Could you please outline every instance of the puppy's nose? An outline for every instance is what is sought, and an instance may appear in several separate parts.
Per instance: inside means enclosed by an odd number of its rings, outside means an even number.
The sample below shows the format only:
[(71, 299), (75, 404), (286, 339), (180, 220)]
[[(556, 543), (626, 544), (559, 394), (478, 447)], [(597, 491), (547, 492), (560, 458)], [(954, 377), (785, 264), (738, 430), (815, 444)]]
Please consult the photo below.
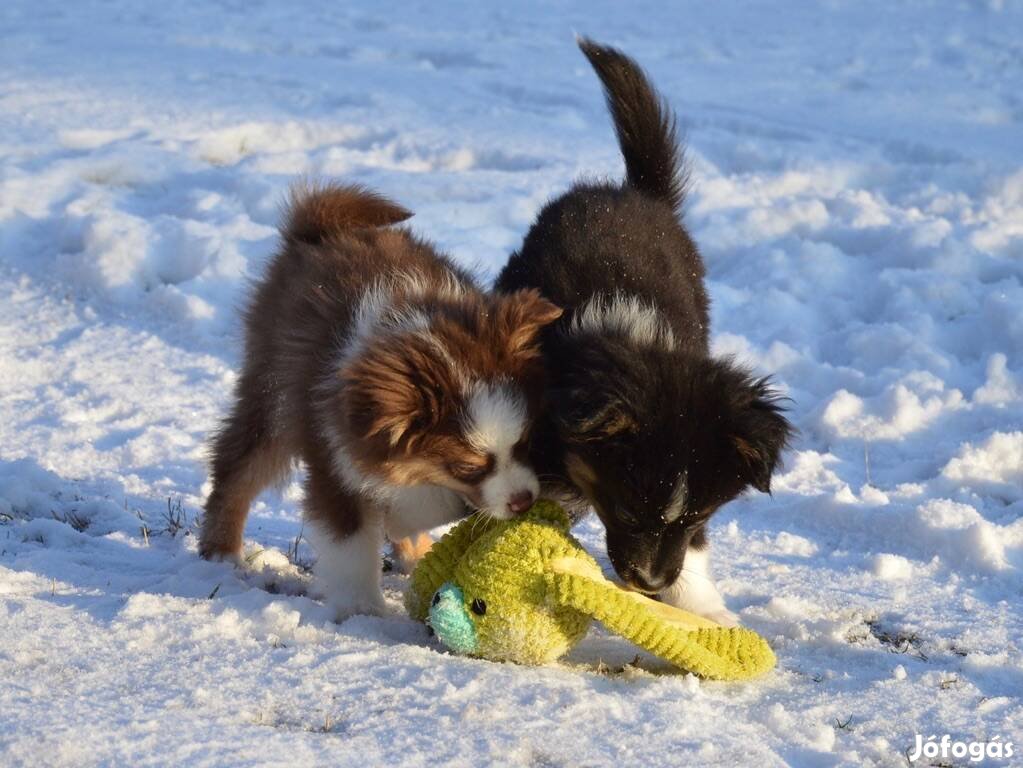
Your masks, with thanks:
[(671, 583), (668, 579), (662, 576), (656, 576), (638, 568), (630, 568), (626, 574), (623, 574), (623, 579), (626, 583), (628, 587), (635, 591), (650, 594), (655, 594), (666, 588)]
[(520, 514), (528, 510), (532, 505), (534, 500), (534, 496), (532, 492), (528, 490), (524, 490), (516, 493), (511, 496), (507, 505), (510, 512), (515, 515)]

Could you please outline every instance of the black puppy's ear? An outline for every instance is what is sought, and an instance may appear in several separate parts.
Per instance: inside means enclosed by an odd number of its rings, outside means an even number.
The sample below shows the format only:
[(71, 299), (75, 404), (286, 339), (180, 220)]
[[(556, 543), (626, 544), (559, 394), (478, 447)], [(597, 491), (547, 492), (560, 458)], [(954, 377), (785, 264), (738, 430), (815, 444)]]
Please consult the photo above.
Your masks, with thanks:
[(569, 348), (550, 373), (555, 381), (549, 391), (549, 412), (553, 415), (562, 439), (571, 444), (601, 443), (613, 440), (618, 436), (639, 431), (641, 427), (635, 403), (642, 403), (644, 388), (634, 380), (642, 378), (643, 371), (635, 360), (622, 353), (621, 349), (597, 337), (587, 340), (581, 336), (581, 342)]
[[(611, 398), (585, 408), (570, 409), (558, 415), (562, 433), (570, 442), (580, 443), (605, 441), (623, 433), (636, 431), (638, 427), (636, 420), (624, 402), (616, 398)], [(588, 400), (581, 396), (580, 401), (585, 404)]]
[(623, 433), (636, 431), (637, 423), (623, 403), (619, 401), (612, 401), (605, 404), (597, 411), (585, 417), (577, 423), (577, 432), (592, 440), (600, 440), (610, 438)]
[(771, 387), (768, 378), (753, 380), (747, 378), (733, 403), (733, 418), (729, 438), (738, 456), (741, 476), (758, 491), (770, 493), (771, 478), (783, 451), (793, 433), (793, 428), (789, 421), (782, 415), (784, 410), (780, 403), (783, 398)]

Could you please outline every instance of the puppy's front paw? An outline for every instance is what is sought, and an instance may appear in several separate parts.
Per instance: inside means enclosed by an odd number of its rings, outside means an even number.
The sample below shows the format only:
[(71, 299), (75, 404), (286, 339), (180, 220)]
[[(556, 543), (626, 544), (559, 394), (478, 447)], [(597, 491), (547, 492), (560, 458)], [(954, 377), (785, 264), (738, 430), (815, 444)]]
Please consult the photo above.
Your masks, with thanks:
[(231, 564), (237, 567), (244, 566), (244, 559), (241, 550), (234, 550), (218, 548), (214, 546), (206, 546), (200, 544), (199, 551), (199, 555), (206, 560), (213, 562), (222, 562)]
[(729, 628), (740, 626), (740, 620), (738, 615), (725, 608), (720, 609), (700, 614), (704, 617), (724, 627)]
[(365, 596), (361, 597), (347, 596), (343, 598), (337, 597), (330, 599), (327, 603), (333, 613), (334, 622), (339, 624), (356, 615), (377, 616), (386, 616), (391, 612), (382, 596)]
[(739, 617), (727, 609), (723, 599), (710, 579), (683, 572), (682, 576), (671, 586), (658, 595), (661, 601), (715, 622), (725, 627), (734, 627), (740, 624)]

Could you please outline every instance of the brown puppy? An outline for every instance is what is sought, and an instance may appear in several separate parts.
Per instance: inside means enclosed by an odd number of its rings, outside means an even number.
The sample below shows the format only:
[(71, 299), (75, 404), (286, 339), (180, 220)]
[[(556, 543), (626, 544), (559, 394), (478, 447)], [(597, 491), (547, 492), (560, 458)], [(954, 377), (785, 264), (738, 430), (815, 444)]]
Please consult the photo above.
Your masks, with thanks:
[(245, 361), (231, 411), (213, 442), (212, 491), (207, 501), (199, 549), (206, 558), (238, 558), (248, 506), (262, 489), (283, 479), (297, 458), (308, 468), (304, 506), (309, 538), (318, 555), (316, 571), (337, 617), (383, 610), (379, 556), (385, 533), (393, 541), (457, 518), (476, 508), (499, 519), (526, 510), (538, 492), (538, 481), (527, 460), (526, 442), (544, 385), (537, 333), (562, 313), (533, 289), (498, 298), (484, 294), (468, 275), (406, 229), (390, 227), (412, 215), (401, 207), (360, 187), (334, 185), (294, 192), (282, 229), (282, 246), (256, 291), (246, 314)]

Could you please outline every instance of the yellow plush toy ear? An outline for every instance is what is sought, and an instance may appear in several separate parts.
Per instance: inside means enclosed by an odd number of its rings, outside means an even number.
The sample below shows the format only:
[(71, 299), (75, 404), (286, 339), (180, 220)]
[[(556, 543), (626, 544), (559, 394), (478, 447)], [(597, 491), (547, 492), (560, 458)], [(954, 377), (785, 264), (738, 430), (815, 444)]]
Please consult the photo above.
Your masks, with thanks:
[(545, 579), (549, 598), (560, 604), (570, 606), (595, 618), (610, 630), (657, 656), (704, 678), (724, 680), (740, 680), (754, 677), (774, 668), (775, 656), (765, 640), (749, 629), (722, 627), (704, 618), (659, 602), (638, 593), (629, 592), (608, 581), (594, 564), (569, 557), (563, 557), (550, 561)]
[(405, 605), (410, 616), (419, 621), (425, 621), (429, 612), (430, 602), (437, 591), (444, 583), (453, 580), (456, 566), (471, 544), (495, 525), (503, 523), (477, 513), (460, 522), (432, 546), (430, 550), (418, 563), (411, 577), (409, 587), (405, 594)]

